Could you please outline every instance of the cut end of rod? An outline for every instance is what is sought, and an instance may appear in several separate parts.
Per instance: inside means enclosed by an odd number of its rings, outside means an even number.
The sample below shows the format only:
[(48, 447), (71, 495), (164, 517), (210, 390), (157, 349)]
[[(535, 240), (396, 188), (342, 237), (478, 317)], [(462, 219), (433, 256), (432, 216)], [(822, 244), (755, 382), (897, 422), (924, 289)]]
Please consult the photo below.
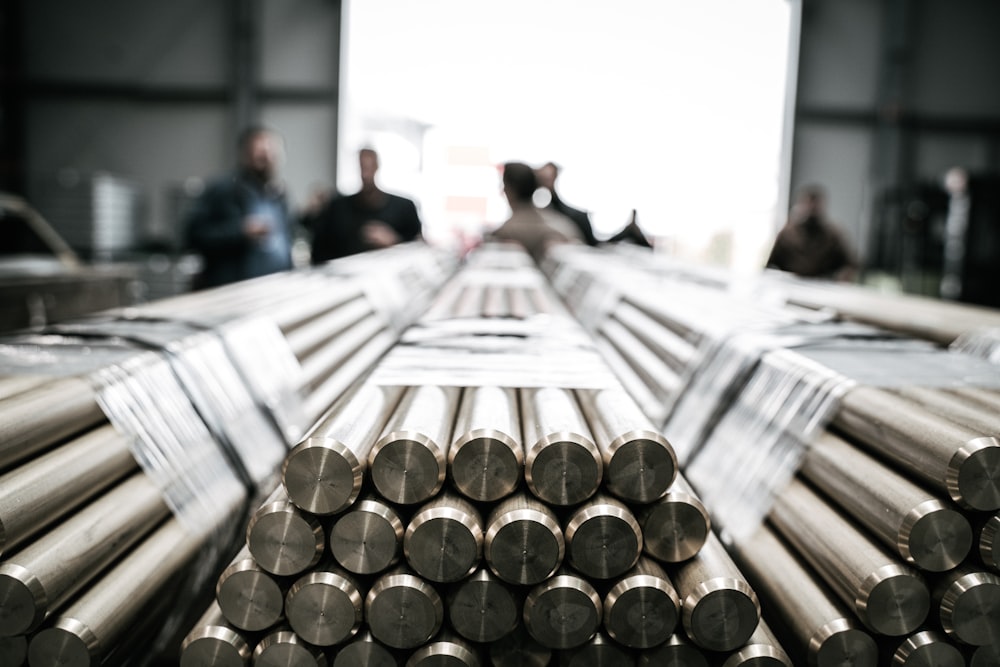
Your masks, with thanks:
[(618, 438), (623, 443), (614, 449), (605, 474), (608, 491), (618, 497), (629, 502), (646, 503), (654, 501), (666, 494), (677, 474), (677, 460), (672, 449), (662, 436), (651, 432), (638, 431), (628, 433)]
[(0, 636), (13, 636), (25, 634), (35, 629), (44, 619), (48, 606), (46, 593), (40, 581), (28, 569), (13, 563), (5, 563), (0, 568)]
[(426, 501), (441, 489), (445, 477), (446, 462), (438, 447), (420, 433), (391, 433), (383, 444), (377, 444), (370, 462), (371, 478), (380, 495), (392, 502), (409, 505)]
[(373, 641), (359, 640), (346, 645), (338, 651), (333, 662), (333, 667), (356, 667), (361, 664), (370, 667), (398, 667), (398, 662), (389, 649)]
[(182, 647), (180, 659), (180, 667), (244, 667), (249, 664), (250, 650), (246, 642), (239, 634), (221, 626), (209, 626), (198, 630), (196, 634), (189, 636)]
[(963, 514), (948, 507), (938, 500), (931, 500), (920, 504), (904, 517), (898, 540), (898, 548), (906, 560), (925, 570), (933, 572), (942, 572), (956, 567), (966, 556), (971, 548), (973, 539), (972, 530), (969, 522)]
[(358, 574), (374, 574), (387, 568), (398, 560), (403, 534), (402, 523), (396, 514), (386, 507), (372, 505), (371, 509), (360, 508), (343, 515), (332, 528), (329, 541), (332, 553), (339, 564), (349, 571)]
[(541, 500), (551, 505), (566, 506), (578, 504), (591, 497), (598, 489), (603, 477), (603, 460), (595, 445), (583, 438), (570, 434), (555, 434), (546, 438), (535, 446), (536, 456), (529, 455), (525, 463), (525, 480), (530, 491)]
[(949, 465), (947, 484), (951, 497), (964, 506), (978, 511), (992, 511), (1000, 509), (1000, 441), (993, 437), (981, 437), (967, 442), (953, 457)]
[(98, 640), (89, 627), (73, 618), (61, 618), (55, 626), (41, 631), (34, 636), (29, 644), (28, 655), (30, 665), (58, 665), (62, 667), (96, 667), (100, 662), (97, 652)]
[(823, 626), (809, 639), (808, 652), (815, 667), (841, 667), (848, 664), (865, 665), (876, 665), (878, 660), (878, 647), (873, 637), (868, 633), (854, 626), (847, 619), (838, 619)]
[(491, 526), (487, 535), (485, 556), (491, 570), (501, 579), (511, 584), (528, 585), (540, 583), (553, 574), (561, 564), (564, 556), (565, 544), (561, 529), (542, 513), (529, 510), (520, 510), (505, 516), (501, 526)]
[(248, 631), (262, 631), (273, 625), (281, 618), (284, 600), (283, 592), (275, 580), (259, 569), (248, 569), (240, 571), (232, 571), (228, 568), (220, 578), (216, 593), (216, 598), (223, 615), (229, 623), (240, 629)]
[(941, 624), (947, 633), (970, 645), (979, 646), (1000, 642), (1000, 576), (984, 572), (973, 572), (958, 578), (947, 590), (943, 596), (940, 611)]
[(342, 511), (351, 505), (359, 493), (363, 476), (363, 467), (352, 451), (336, 441), (310, 438), (298, 445), (288, 454), (282, 467), (282, 481), (291, 502), (303, 510), (320, 515), (328, 515)]
[(723, 663), (722, 667), (793, 667), (789, 658), (780, 648), (769, 644), (751, 644), (741, 648), (731, 656)]
[(909, 570), (899, 565), (892, 564), (881, 568), (870, 574), (861, 585), (861, 591), (856, 602), (856, 609), (863, 622), (878, 633), (891, 636), (905, 635), (916, 630), (925, 619), (930, 609), (930, 594), (924, 582)]
[(659, 578), (642, 575), (627, 578), (615, 586), (604, 602), (604, 624), (609, 637), (630, 648), (645, 649), (653, 647), (667, 640), (673, 633), (679, 619), (679, 603), (675, 593)]
[(683, 616), (684, 626), (692, 641), (703, 648), (714, 651), (733, 651), (744, 645), (756, 629), (760, 615), (760, 610), (754, 594), (745, 583), (737, 580), (726, 580), (717, 582), (718, 586), (712, 586), (712, 582), (706, 582), (712, 590), (702, 595), (691, 595), (684, 603)]
[(708, 513), (701, 503), (688, 494), (681, 492), (671, 492), (664, 500), (651, 506), (643, 515), (642, 523), (645, 552), (657, 559), (669, 563), (678, 563), (693, 557), (701, 550), (707, 540), (710, 528)]
[(464, 496), (476, 501), (489, 502), (498, 500), (512, 493), (516, 488), (521, 474), (522, 460), (520, 449), (510, 437), (498, 431), (491, 431), (487, 433), (477, 432), (477, 436), (453, 446), (453, 454), (449, 464), (455, 486)]
[(919, 632), (906, 639), (895, 652), (893, 656), (893, 664), (908, 667), (966, 667), (965, 659), (957, 647), (946, 641), (935, 633), (927, 632)]

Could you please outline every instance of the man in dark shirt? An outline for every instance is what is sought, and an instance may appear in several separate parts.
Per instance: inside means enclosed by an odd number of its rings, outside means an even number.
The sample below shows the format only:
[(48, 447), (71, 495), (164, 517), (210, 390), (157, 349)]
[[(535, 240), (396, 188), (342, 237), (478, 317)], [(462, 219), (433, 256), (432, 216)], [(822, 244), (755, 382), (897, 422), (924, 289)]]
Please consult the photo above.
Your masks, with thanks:
[(382, 191), (375, 183), (375, 177), (379, 166), (377, 153), (371, 149), (362, 149), (359, 154), (362, 186), (356, 194), (331, 199), (313, 220), (312, 264), (371, 250), (388, 247), (398, 243), (417, 240), (422, 237), (422, 225), (414, 202), (410, 199)]
[(556, 190), (555, 184), (559, 174), (559, 166), (550, 161), (535, 170), (538, 186), (546, 189), (550, 193), (551, 198), (546, 208), (569, 218), (578, 228), (581, 236), (587, 245), (596, 246), (598, 242), (594, 234), (588, 213), (583, 210), (577, 209), (565, 203), (560, 197)]
[(203, 269), (195, 280), (194, 289), (207, 288), (256, 277), (292, 268), (291, 252), (292, 232), (284, 186), (277, 176), (277, 168), (283, 157), (283, 144), (279, 135), (271, 129), (260, 126), (252, 126), (241, 133), (238, 141), (239, 163), (236, 171), (209, 184), (195, 203), (185, 223), (185, 245), (203, 257)]
[(801, 190), (791, 211), (788, 222), (778, 233), (767, 261), (767, 267), (790, 272), (802, 277), (821, 278), (843, 281), (853, 280), (857, 269), (857, 263), (853, 252), (841, 230), (827, 218), (825, 210), (825, 192), (818, 186), (807, 186)]

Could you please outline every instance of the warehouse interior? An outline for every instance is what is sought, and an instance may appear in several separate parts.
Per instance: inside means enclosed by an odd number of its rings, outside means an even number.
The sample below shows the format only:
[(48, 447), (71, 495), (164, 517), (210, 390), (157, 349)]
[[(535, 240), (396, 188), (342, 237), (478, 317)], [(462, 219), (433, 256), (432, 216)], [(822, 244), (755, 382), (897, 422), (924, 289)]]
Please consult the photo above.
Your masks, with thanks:
[[(0, 665), (316, 665), (495, 665), (1000, 667), (1000, 88), (1000, 6), (988, 0), (758, 0), (467, 3), (459, 0), (257, 0), (71, 3), (64, 0), (0, 0), (0, 532)], [(288, 211), (287, 268), (204, 286), (212, 253), (193, 245), (189, 226), (248, 146), (240, 131), (259, 124), (278, 140), (277, 177)], [(416, 204), (422, 232), (358, 254), (319, 260), (321, 221), (365, 184), (365, 150), (377, 150), (377, 185)], [(808, 275), (778, 265), (775, 240), (792, 227), (804, 192), (818, 192), (846, 250), (849, 270)], [(557, 197), (584, 208), (592, 243), (502, 243), (519, 210), (552, 211)], [(536, 196), (518, 204), (511, 179), (526, 163)], [(558, 193), (538, 180), (547, 161), (558, 165)]]

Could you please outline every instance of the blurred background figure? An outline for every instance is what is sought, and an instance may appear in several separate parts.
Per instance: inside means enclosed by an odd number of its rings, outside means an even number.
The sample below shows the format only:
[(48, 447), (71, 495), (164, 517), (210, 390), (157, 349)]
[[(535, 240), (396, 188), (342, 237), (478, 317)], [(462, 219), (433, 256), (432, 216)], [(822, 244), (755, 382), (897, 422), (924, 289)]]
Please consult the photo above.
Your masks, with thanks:
[(632, 209), (629, 221), (624, 227), (607, 241), (609, 243), (629, 243), (637, 245), (641, 247), (652, 248), (653, 246), (642, 230), (638, 223), (638, 218), (636, 209)]
[(264, 126), (251, 126), (240, 133), (238, 140), (238, 165), (235, 172), (211, 182), (198, 198), (185, 222), (185, 245), (202, 256), (203, 266), (191, 285), (195, 289), (208, 288), (291, 269), (292, 230), (284, 184), (278, 177), (278, 169), (284, 158), (283, 140), (277, 132)]
[(362, 185), (359, 191), (351, 195), (332, 198), (313, 219), (312, 260), (314, 264), (370, 250), (385, 248), (399, 243), (422, 239), (422, 224), (414, 201), (405, 197), (384, 192), (376, 183), (376, 176), (379, 166), (378, 155), (374, 149), (366, 148), (358, 152)]
[(547, 208), (541, 209), (534, 204), (533, 196), (538, 187), (536, 172), (527, 164), (520, 162), (509, 162), (504, 164), (502, 177), (503, 191), (511, 209), (511, 216), (489, 236), (493, 240), (518, 242), (529, 252), (537, 263), (541, 262), (552, 245), (563, 243), (583, 243), (583, 236), (575, 224), (567, 217)]
[(559, 173), (559, 166), (550, 161), (535, 170), (538, 186), (546, 190), (549, 196), (549, 203), (544, 207), (564, 216), (574, 223), (579, 230), (581, 237), (587, 245), (595, 246), (598, 242), (594, 234), (588, 212), (570, 206), (563, 201), (556, 190), (556, 183)]
[(943, 260), (940, 293), (942, 298), (995, 307), (1000, 307), (1000, 264), (996, 261), (1000, 253), (1000, 180), (995, 175), (985, 174), (972, 177), (964, 167), (953, 167), (946, 172), (943, 183), (947, 198), (947, 203), (943, 233)]
[(767, 261), (766, 267), (790, 272), (803, 277), (848, 281), (854, 280), (857, 270), (857, 262), (852, 249), (838, 226), (828, 219), (826, 212), (826, 194), (822, 186), (810, 185), (802, 188), (797, 195), (786, 224), (778, 233)]

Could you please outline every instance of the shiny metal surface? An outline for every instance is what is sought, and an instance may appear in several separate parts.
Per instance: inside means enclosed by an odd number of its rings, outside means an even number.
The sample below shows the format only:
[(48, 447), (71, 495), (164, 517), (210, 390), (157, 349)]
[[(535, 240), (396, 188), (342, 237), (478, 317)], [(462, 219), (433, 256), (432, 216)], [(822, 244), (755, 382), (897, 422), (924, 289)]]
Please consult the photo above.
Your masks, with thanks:
[(881, 634), (897, 636), (912, 633), (926, 618), (930, 605), (930, 596), (924, 581), (916, 571), (875, 544), (799, 480), (795, 480), (777, 497), (769, 518), (777, 530), (816, 571), (845, 604), (850, 606), (866, 626)]
[(687, 638), (681, 631), (673, 635), (665, 642), (656, 647), (641, 652), (637, 661), (638, 667), (709, 667), (708, 661), (704, 654), (694, 645)]
[(304, 323), (287, 333), (285, 337), (292, 352), (298, 360), (304, 359), (345, 331), (350, 327), (373, 312), (371, 303), (359, 293), (355, 298), (328, 311)]
[(238, 629), (248, 631), (262, 631), (272, 626), (282, 618), (283, 612), (285, 590), (283, 584), (272, 575), (260, 567), (250, 554), (249, 550), (245, 547), (220, 574), (216, 584), (215, 593), (220, 612), (228, 622)]
[(362, 319), (311, 354), (300, 360), (302, 371), (302, 387), (313, 391), (331, 374), (344, 365), (351, 355), (386, 327), (384, 318), (373, 313)]
[(823, 432), (806, 452), (800, 473), (881, 540), (883, 544), (908, 562), (928, 571), (943, 571), (954, 567), (964, 559), (972, 545), (972, 529), (963, 513), (842, 439), (828, 432)]
[(289, 629), (281, 628), (267, 634), (260, 640), (253, 652), (253, 667), (326, 667), (327, 663), (324, 651), (319, 647), (311, 646)]
[(303, 409), (307, 423), (315, 423), (343, 393), (369, 370), (385, 352), (389, 350), (396, 342), (395, 335), (387, 330), (381, 330), (351, 354), (349, 358), (334, 371), (320, 380), (317, 384), (310, 389), (303, 402)]
[(26, 663), (28, 652), (28, 637), (25, 635), (17, 635), (10, 637), (0, 636), (0, 664), (15, 667), (20, 667)]
[(481, 663), (478, 648), (464, 639), (449, 631), (443, 631), (433, 641), (415, 650), (406, 662), (406, 667), (479, 667)]
[(676, 477), (678, 468), (677, 459), (671, 445), (642, 412), (632, 398), (621, 388), (597, 390), (577, 390), (576, 394), (604, 462), (604, 482), (606, 490), (627, 502), (642, 503), (652, 502), (666, 493)]
[(553, 649), (569, 649), (582, 645), (590, 639), (600, 626), (603, 610), (599, 595), (587, 580), (564, 569), (557, 574), (532, 588), (525, 600), (522, 613), (525, 626), (533, 638), (544, 646)]
[(678, 374), (682, 374), (691, 368), (698, 354), (697, 348), (683, 336), (675, 332), (665, 323), (654, 319), (652, 312), (644, 311), (623, 298), (616, 306), (612, 316), (623, 325)]
[(0, 471), (28, 459), (65, 438), (92, 428), (105, 420), (105, 416), (96, 401), (94, 390), (86, 380), (76, 377), (67, 377), (53, 380), (0, 400)]
[(81, 435), (54, 450), (12, 469), (0, 477), (0, 556), (8, 553), (27, 539), (138, 468), (130, 452), (128, 442), (109, 425), (103, 425)]
[(776, 535), (768, 525), (764, 524), (751, 536), (734, 547), (740, 567), (765, 602), (768, 613), (779, 619), (795, 644), (789, 649), (795, 649), (816, 667), (837, 667), (844, 664), (851, 664), (857, 667), (876, 667), (878, 659), (878, 647), (870, 634), (857, 627), (854, 614), (828, 593), (813, 573)]
[(492, 510), (487, 520), (484, 541), (484, 557), (491, 570), (505, 582), (521, 585), (533, 585), (543, 581), (554, 574), (562, 564), (565, 553), (565, 540), (557, 519), (551, 509), (526, 493), (522, 492), (504, 500)]
[(180, 647), (180, 667), (246, 667), (250, 663), (251, 649), (244, 637), (237, 631), (228, 625), (217, 603), (213, 600), (204, 613), (184, 638)]
[(984, 522), (978, 534), (978, 554), (984, 565), (996, 571), (1000, 571), (1000, 513), (993, 515)]
[(635, 657), (631, 651), (611, 639), (602, 632), (597, 632), (589, 641), (577, 648), (561, 651), (559, 662), (560, 667), (632, 667), (635, 663)]
[(123, 554), (170, 513), (158, 489), (143, 473), (137, 473), (114, 487), (20, 550), (8, 556), (0, 565), (0, 635), (8, 636), (26, 633), (38, 627), (47, 614), (55, 610), (96, 577), (117, 558)]
[(905, 638), (891, 656), (891, 664), (895, 667), (965, 667), (966, 661), (959, 649), (938, 632), (922, 630)]
[(969, 659), (969, 667), (995, 667), (1000, 664), (1000, 644), (994, 644), (974, 648)]
[(109, 649), (117, 644), (156, 597), (164, 592), (191, 562), (204, 542), (204, 537), (192, 535), (175, 519), (170, 518), (82, 594), (53, 618), (53, 623), (33, 636), (29, 645), (29, 663), (34, 666), (87, 667), (99, 663)]
[(896, 465), (936, 489), (946, 492), (954, 501), (967, 508), (985, 511), (1000, 509), (1000, 442), (995, 438), (929, 413), (917, 404), (883, 390), (867, 387), (856, 387), (847, 392), (841, 400), (840, 408), (832, 423)]
[(330, 646), (343, 642), (357, 633), (363, 621), (363, 595), (358, 583), (348, 573), (337, 568), (326, 568), (312, 571), (298, 578), (290, 587), (285, 599), (285, 615), (289, 624), (295, 633), (313, 645)]
[(482, 556), (484, 535), (482, 519), (476, 507), (460, 496), (450, 491), (443, 491), (416, 510), (408, 523), (403, 542), (404, 556), (415, 573), (433, 582), (454, 582), (472, 573), (478, 566)]
[(409, 387), (370, 453), (369, 464), (372, 480), (380, 495), (392, 502), (403, 504), (413, 504), (426, 501), (441, 489), (446, 475), (446, 451), (452, 435), (452, 427), (459, 397), (458, 388), (431, 386)]
[(969, 400), (939, 388), (905, 385), (894, 389), (895, 393), (906, 399), (918, 404), (931, 413), (940, 416), (989, 436), (1000, 436), (1000, 413), (986, 407), (974, 400)]
[(442, 599), (432, 585), (404, 568), (397, 568), (380, 576), (371, 586), (365, 600), (365, 617), (372, 635), (378, 640), (390, 647), (402, 649), (413, 649), (425, 643), (435, 636), (442, 625), (444, 612)]
[(463, 637), (476, 642), (492, 642), (500, 639), (514, 630), (519, 623), (521, 610), (520, 604), (511, 588), (494, 575), (485, 567), (481, 567), (457, 584), (448, 596), (447, 613), (452, 627)]
[(721, 667), (794, 667), (793, 663), (773, 633), (765, 622), (761, 620), (757, 628), (746, 644), (738, 649), (726, 659)]
[(252, 515), (247, 525), (246, 544), (258, 565), (270, 573), (283, 576), (298, 574), (317, 564), (325, 549), (325, 534), (322, 525), (316, 517), (301, 510), (288, 500), (284, 488), (280, 486)]
[(681, 620), (687, 636), (699, 647), (714, 651), (732, 651), (745, 644), (757, 627), (760, 616), (760, 605), (756, 595), (715, 535), (710, 533), (702, 549), (692, 558), (673, 568), (673, 582), (681, 602)]
[(630, 331), (615, 319), (609, 318), (602, 322), (600, 331), (650, 388), (659, 400), (665, 401), (680, 392), (682, 379), (680, 375)]
[(524, 455), (516, 389), (486, 386), (464, 388), (456, 420), (455, 437), (448, 451), (448, 470), (455, 487), (464, 495), (475, 501), (494, 502), (515, 491), (521, 477)]
[(340, 565), (349, 571), (358, 574), (373, 574), (384, 570), (397, 562), (402, 552), (404, 526), (398, 513), (389, 505), (372, 494), (358, 501), (346, 512), (339, 516), (330, 531), (329, 544), (334, 557)]
[(643, 533), (643, 550), (649, 555), (663, 562), (672, 563), (682, 562), (696, 555), (703, 546), (710, 532), (710, 515), (693, 490), (682, 476), (678, 475), (667, 494), (663, 497), (646, 506), (637, 509), (637, 517)]
[(548, 504), (562, 506), (574, 505), (587, 499), (596, 492), (603, 478), (603, 460), (572, 392), (561, 388), (543, 387), (521, 389), (522, 425), (526, 450), (524, 464), (524, 475), (527, 486), (534, 495)]
[(603, 600), (603, 626), (608, 635), (620, 644), (637, 649), (649, 649), (665, 641), (673, 634), (679, 620), (680, 604), (677, 594), (664, 569), (652, 559), (643, 556), (631, 570), (613, 584)]
[(489, 644), (488, 649), (490, 662), (495, 667), (545, 667), (549, 665), (552, 654), (552, 650), (537, 642), (528, 632), (523, 624), (519, 624), (514, 631)]
[(639, 525), (628, 506), (610, 495), (599, 493), (582, 504), (568, 519), (563, 531), (566, 542), (566, 553), (571, 566), (585, 576), (598, 579), (608, 579), (622, 575), (636, 564), (642, 548), (643, 536)]
[(947, 635), (969, 645), (980, 646), (1000, 642), (1000, 575), (963, 565), (940, 576), (932, 591), (933, 607), (942, 627)]
[(377, 641), (369, 631), (364, 631), (349, 643), (340, 648), (337, 652), (332, 663), (333, 667), (357, 667), (361, 665), (368, 667), (398, 667), (397, 659), (391, 650)]
[(291, 502), (303, 510), (320, 515), (328, 515), (343, 511), (357, 499), (368, 462), (368, 457), (377, 437), (397, 404), (403, 389), (383, 387), (363, 382), (346, 394), (311, 428), (309, 432), (286, 456), (281, 469), (282, 481)]

